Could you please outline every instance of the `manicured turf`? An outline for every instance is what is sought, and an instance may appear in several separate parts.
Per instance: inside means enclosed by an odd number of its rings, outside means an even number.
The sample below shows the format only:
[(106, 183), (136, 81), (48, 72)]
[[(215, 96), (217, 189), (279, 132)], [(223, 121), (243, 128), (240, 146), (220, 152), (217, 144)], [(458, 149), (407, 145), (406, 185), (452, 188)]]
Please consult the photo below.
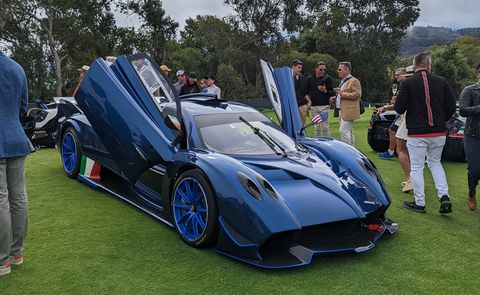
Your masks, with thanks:
[[(427, 214), (413, 213), (402, 208), (402, 202), (413, 197), (400, 192), (400, 184), (403, 180), (403, 174), (397, 161), (379, 160), (366, 142), (366, 133), (369, 116), (368, 112), (355, 124), (357, 147), (374, 161), (381, 173), (394, 202), (387, 213), (401, 225), (397, 234), (380, 240), (373, 250), (362, 254), (347, 253), (316, 256), (309, 267), (284, 270), (268, 270), (256, 268), (228, 258), (211, 250), (197, 250), (186, 245), (177, 236), (175, 231), (106, 193), (94, 189), (66, 177), (61, 166), (59, 154), (55, 149), (43, 149), (31, 155), (27, 163), (27, 185), (30, 201), (30, 225), (25, 247), (25, 264), (14, 268), (10, 275), (0, 278), (0, 294), (260, 294), (426, 294), (478, 294), (480, 289), (480, 219), (479, 212), (469, 212), (466, 205), (466, 165), (462, 163), (444, 163), (453, 203), (453, 215), (441, 216), (438, 212), (439, 204), (430, 174), (426, 172)], [(334, 118), (331, 124), (333, 137), (338, 137), (338, 120)]]

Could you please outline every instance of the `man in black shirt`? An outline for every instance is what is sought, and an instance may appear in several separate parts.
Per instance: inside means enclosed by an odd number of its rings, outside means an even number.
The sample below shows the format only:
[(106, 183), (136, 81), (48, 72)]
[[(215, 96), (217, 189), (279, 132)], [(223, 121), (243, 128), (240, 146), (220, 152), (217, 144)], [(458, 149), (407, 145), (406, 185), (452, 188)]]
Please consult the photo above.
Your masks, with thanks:
[(301, 119), (303, 125), (305, 125), (305, 121), (308, 114), (308, 111), (311, 105), (311, 101), (307, 94), (306, 85), (306, 80), (301, 73), (303, 67), (303, 63), (299, 60), (294, 60), (292, 63), (291, 68), (293, 72), (294, 83), (297, 102), (298, 107)]
[(410, 176), (415, 197), (413, 201), (404, 203), (404, 208), (425, 214), (425, 200), (424, 179), (423, 172), (426, 161), (433, 177), (438, 194), (440, 205), (439, 212), (443, 214), (452, 212), (452, 204), (450, 200), (448, 186), (444, 170), (441, 163), (441, 156), (446, 140), (446, 121), (455, 113), (455, 102), (450, 87), (445, 78), (430, 73), (431, 60), (427, 53), (418, 53), (414, 59), (414, 75), (402, 82), (398, 94), (394, 107), (398, 114), (406, 113), (405, 118), (408, 131), (407, 146), (410, 158), (411, 171)]
[(316, 65), (314, 74), (307, 78), (307, 93), (310, 99), (312, 104), (311, 108), (312, 112), (312, 118), (318, 114), (326, 113), (326, 116), (321, 116), (327, 118), (327, 119), (318, 124), (314, 124), (315, 130), (315, 137), (326, 136), (330, 137), (330, 131), (328, 119), (328, 114), (330, 108), (329, 101), (330, 97), (336, 95), (335, 91), (333, 89), (333, 81), (331, 77), (326, 73), (326, 64), (320, 60)]

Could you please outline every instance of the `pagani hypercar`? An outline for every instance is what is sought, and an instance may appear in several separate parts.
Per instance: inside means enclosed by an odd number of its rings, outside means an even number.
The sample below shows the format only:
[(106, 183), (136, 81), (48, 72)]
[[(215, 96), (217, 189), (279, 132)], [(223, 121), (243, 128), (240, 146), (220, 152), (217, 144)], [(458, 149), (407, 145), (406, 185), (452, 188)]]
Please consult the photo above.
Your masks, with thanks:
[(93, 62), (76, 95), (78, 107), (72, 106), (70, 115), (61, 118), (56, 137), (64, 169), (67, 175), (117, 196), (175, 229), (184, 242), (194, 247), (213, 247), (216, 251), (251, 264), (268, 268), (292, 267), (309, 264), (315, 253), (345, 251), (363, 252), (372, 248), (377, 240), (386, 232), (395, 233), (398, 225), (386, 218), (385, 214), (390, 202), (385, 186), (373, 163), (353, 147), (330, 138), (309, 138), (304, 136), (294, 97), (293, 82), (289, 68), (274, 69), (268, 64), (262, 61), (267, 89), (282, 127), (278, 126), (260, 112), (246, 105), (219, 99), (207, 94), (192, 94), (179, 97), (170, 81), (147, 54), (137, 54), (130, 56), (120, 56), (111, 66), (101, 59)]
[[(454, 115), (446, 123), (446, 132), (447, 134), (446, 143), (443, 150), (442, 157), (443, 160), (456, 161), (462, 162), (466, 161), (463, 142), (464, 138), (464, 130), (466, 119), (460, 116), (457, 108), (457, 110)], [(388, 111), (380, 114), (376, 112), (373, 113), (368, 127), (367, 140), (370, 146), (374, 151), (381, 152), (388, 150), (389, 144), (389, 127), (395, 119), (398, 114), (394, 111)]]

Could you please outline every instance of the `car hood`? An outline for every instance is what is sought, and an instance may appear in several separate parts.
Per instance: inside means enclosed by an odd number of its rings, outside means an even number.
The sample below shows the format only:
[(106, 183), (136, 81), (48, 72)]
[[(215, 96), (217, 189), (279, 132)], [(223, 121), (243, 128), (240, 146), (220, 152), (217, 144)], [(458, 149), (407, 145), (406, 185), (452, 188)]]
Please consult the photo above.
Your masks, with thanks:
[(264, 177), (274, 188), (279, 198), (285, 202), (291, 210), (301, 226), (307, 226), (364, 217), (369, 213), (377, 210), (384, 205), (367, 186), (347, 172), (337, 176), (321, 159), (314, 155), (300, 153), (294, 156), (266, 159), (239, 159), (246, 165)]

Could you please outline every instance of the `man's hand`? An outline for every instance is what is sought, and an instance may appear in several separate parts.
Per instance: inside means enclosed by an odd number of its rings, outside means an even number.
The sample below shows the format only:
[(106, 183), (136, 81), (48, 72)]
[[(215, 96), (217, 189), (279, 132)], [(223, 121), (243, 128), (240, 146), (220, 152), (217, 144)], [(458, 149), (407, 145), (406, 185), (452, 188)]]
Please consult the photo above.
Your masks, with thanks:
[(330, 102), (333, 103), (336, 101), (336, 96), (331, 96), (330, 98)]
[(385, 112), (385, 107), (381, 107), (376, 110), (378, 111), (376, 112), (381, 113)]
[(336, 87), (335, 89), (334, 87), (334, 90), (337, 94), (342, 95), (343, 94), (343, 90), (339, 89), (341, 88)]
[(392, 96), (390, 103), (391, 104), (395, 104), (395, 102), (397, 98), (397, 96)]

